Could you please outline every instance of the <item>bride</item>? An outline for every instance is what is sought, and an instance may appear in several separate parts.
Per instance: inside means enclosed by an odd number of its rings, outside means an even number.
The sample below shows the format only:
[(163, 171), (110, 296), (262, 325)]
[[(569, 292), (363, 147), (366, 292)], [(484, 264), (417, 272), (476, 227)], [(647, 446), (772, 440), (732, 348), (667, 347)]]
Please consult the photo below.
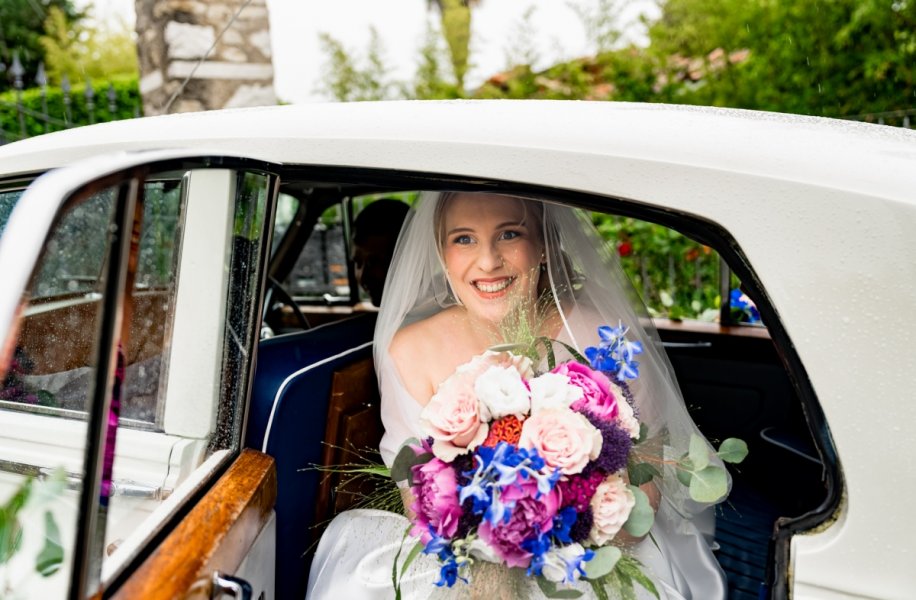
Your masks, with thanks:
[[(380, 383), (385, 434), (379, 448), (389, 466), (402, 443), (409, 438), (422, 438), (419, 415), (438, 387), (456, 368), (494, 345), (505, 342), (507, 316), (522, 314), (523, 326), (579, 350), (597, 343), (597, 326), (625, 324), (644, 347), (639, 378), (629, 385), (638, 417), (661, 442), (657, 445), (658, 461), (683, 456), (696, 429), (686, 410), (670, 368), (640, 301), (585, 215), (571, 208), (532, 199), (486, 193), (448, 192), (423, 194), (402, 231), (387, 280), (375, 337), (375, 361)], [(630, 552), (639, 559), (663, 598), (712, 600), (725, 597), (725, 578), (708, 545), (713, 533), (712, 507), (692, 501), (671, 467), (663, 467), (662, 476), (643, 486), (656, 508), (655, 524), (646, 539), (630, 541)], [(402, 559), (414, 542), (403, 538), (409, 522), (402, 516), (378, 510), (353, 510), (336, 516), (321, 539), (311, 568), (307, 598), (392, 598), (392, 567), (403, 545)], [(512, 583), (491, 564), (472, 573), (470, 585), (435, 588), (439, 567), (434, 556), (420, 555), (400, 580), (402, 598), (453, 597), (543, 597), (532, 579), (518, 578)], [(580, 584), (577, 588), (591, 595), (589, 587)], [(637, 594), (651, 595), (637, 585)]]

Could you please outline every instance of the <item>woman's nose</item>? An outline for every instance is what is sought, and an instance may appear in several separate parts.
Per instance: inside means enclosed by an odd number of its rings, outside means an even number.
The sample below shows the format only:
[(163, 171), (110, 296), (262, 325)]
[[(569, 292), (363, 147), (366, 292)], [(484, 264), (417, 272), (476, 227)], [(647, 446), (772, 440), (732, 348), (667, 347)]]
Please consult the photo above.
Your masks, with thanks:
[(481, 269), (485, 271), (493, 271), (498, 269), (503, 266), (504, 261), (498, 248), (494, 245), (486, 245), (482, 247), (478, 260), (478, 263)]

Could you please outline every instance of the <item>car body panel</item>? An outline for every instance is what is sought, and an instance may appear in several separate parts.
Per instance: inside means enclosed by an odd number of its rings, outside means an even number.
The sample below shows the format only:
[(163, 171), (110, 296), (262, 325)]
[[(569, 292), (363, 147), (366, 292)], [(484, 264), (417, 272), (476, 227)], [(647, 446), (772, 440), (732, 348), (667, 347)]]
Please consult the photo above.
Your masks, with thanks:
[[(909, 402), (916, 363), (916, 327), (908, 316), (916, 296), (916, 167), (916, 132), (831, 120), (731, 110), (604, 103), (514, 102), (436, 102), (297, 106), (172, 116), (109, 124), (44, 136), (0, 149), (0, 176), (35, 173), (103, 152), (161, 147), (208, 148), (282, 164), (391, 170), (510, 182), (609, 197), (605, 207), (626, 206), (627, 201), (675, 216), (706, 222), (725, 231), (764, 289), (786, 337), (784, 353), (797, 355), (803, 368), (793, 376), (809, 381), (830, 428), (820, 433), (834, 442), (843, 476), (842, 507), (828, 525), (792, 539), (793, 581), (807, 589), (823, 588), (878, 597), (900, 597), (916, 585), (910, 558), (916, 515), (900, 499), (916, 495), (916, 478), (909, 475), (916, 441), (904, 428), (916, 419), (916, 405)], [(13, 307), (2, 305), (0, 325), (8, 321)]]

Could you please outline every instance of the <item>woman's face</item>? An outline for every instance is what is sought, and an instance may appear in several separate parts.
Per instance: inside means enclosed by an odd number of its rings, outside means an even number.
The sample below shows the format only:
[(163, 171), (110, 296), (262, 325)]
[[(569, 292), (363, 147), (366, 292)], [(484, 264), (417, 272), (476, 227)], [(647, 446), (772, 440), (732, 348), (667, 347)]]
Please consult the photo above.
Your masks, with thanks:
[(516, 302), (530, 302), (532, 306), (537, 296), (537, 286), (543, 250), (539, 220), (521, 200), (492, 195), (464, 194), (451, 197), (444, 211), (441, 243), (443, 257), (454, 292), (473, 315), (495, 323), (504, 317)]

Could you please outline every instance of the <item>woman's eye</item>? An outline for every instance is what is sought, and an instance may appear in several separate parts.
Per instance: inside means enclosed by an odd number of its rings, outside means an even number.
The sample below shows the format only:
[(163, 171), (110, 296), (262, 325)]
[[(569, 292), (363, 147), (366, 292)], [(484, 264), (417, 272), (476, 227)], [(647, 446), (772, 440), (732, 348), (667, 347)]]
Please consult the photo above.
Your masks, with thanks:
[(506, 240), (511, 240), (521, 236), (521, 232), (510, 230), (506, 230), (501, 235), (501, 239)]
[(465, 245), (472, 243), (472, 238), (468, 235), (459, 235), (454, 238), (453, 241), (454, 244)]

